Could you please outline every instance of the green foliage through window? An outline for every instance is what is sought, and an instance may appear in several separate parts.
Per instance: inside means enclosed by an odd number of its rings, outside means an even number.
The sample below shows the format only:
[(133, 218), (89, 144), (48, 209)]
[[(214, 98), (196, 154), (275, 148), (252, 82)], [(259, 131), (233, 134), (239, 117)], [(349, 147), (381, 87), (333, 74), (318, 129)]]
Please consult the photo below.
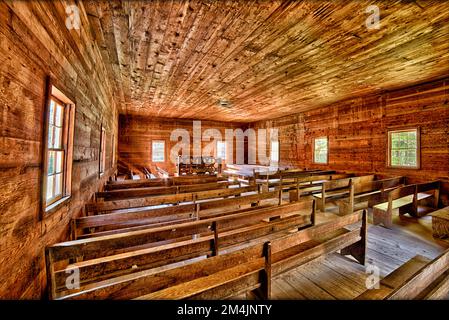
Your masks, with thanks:
[(405, 131), (393, 131), (389, 133), (390, 153), (390, 165), (400, 167), (418, 167), (418, 133), (416, 129), (413, 130)]

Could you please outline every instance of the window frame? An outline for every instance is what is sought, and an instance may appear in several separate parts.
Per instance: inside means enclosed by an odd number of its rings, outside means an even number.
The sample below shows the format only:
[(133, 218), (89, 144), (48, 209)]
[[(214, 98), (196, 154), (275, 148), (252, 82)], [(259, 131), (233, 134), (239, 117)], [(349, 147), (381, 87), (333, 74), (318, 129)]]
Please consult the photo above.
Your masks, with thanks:
[[(55, 181), (53, 184), (53, 193), (55, 196), (48, 201), (46, 192), (45, 198), (46, 200), (46, 207), (50, 206), (63, 198), (65, 193), (66, 167), (67, 167), (66, 158), (68, 146), (67, 140), (68, 136), (68, 130), (66, 121), (67, 115), (67, 105), (55, 96), (51, 95), (49, 102), (50, 105), (53, 101), (55, 104), (55, 112), (53, 117), (53, 121), (56, 122), (56, 109), (59, 104), (63, 109), (63, 114), (62, 127), (58, 127), (54, 122), (53, 127), (61, 129), (62, 133), (61, 135), (60, 148), (50, 148), (47, 141), (46, 154), (47, 159), (46, 166), (46, 175), (47, 181), (44, 183), (47, 183), (49, 175), (48, 172), (48, 161), (50, 152), (62, 152), (63, 156), (62, 164), (62, 168), (60, 173), (56, 172), (56, 161), (54, 165), (55, 167), (55, 173), (51, 176), (55, 176), (58, 174), (62, 174), (61, 189), (61, 194), (55, 195)], [(47, 123), (47, 134), (46, 136), (48, 140), (48, 137), (50, 126), (50, 108), (49, 108), (46, 119)], [(55, 139), (55, 135), (53, 133), (53, 140)], [(44, 189), (47, 193), (47, 188)]]
[(105, 127), (101, 124), (100, 135), (100, 139), (99, 158), (99, 177), (101, 177), (104, 175), (106, 168), (106, 131)]
[[(400, 169), (417, 170), (421, 170), (421, 132), (420, 127), (402, 127), (398, 128), (388, 128), (387, 131), (387, 168), (392, 169)], [(417, 136), (416, 143), (416, 166), (411, 166), (391, 165), (391, 160), (392, 153), (391, 155), (392, 148), (391, 141), (391, 137), (393, 133), (409, 132), (411, 131), (415, 131)]]
[[(315, 137), (313, 140), (313, 144), (312, 149), (313, 147), (312, 154), (312, 158), (313, 164), (322, 165), (328, 165), (329, 163), (329, 137), (327, 136), (322, 136), (318, 137)], [(316, 141), (321, 139), (325, 139), (326, 141), (326, 162), (317, 162), (316, 159)]]
[[(166, 142), (167, 141), (158, 139), (159, 140), (152, 140), (151, 145), (151, 162), (156, 163), (165, 163), (167, 158), (166, 153)], [(154, 143), (162, 143), (164, 144), (163, 159), (162, 161), (155, 161), (154, 158)]]
[[(75, 111), (76, 105), (64, 93), (55, 86), (54, 86), (50, 78), (47, 81), (47, 91), (45, 97), (45, 104), (43, 110), (43, 120), (42, 150), (41, 157), (42, 161), (41, 170), (41, 201), (39, 217), (42, 220), (51, 213), (57, 210), (71, 198), (72, 167), (73, 165), (73, 141), (74, 129)], [(53, 174), (62, 174), (61, 189), (61, 193), (47, 201), (48, 166), (49, 156), (51, 151), (56, 152), (63, 152), (62, 169), (60, 173)], [(50, 148), (48, 141), (50, 126), (50, 106), (53, 100), (57, 109), (58, 104), (63, 107), (63, 115), (61, 141), (61, 148)], [(53, 183), (53, 188), (56, 186)], [(54, 116), (56, 119), (56, 112)]]

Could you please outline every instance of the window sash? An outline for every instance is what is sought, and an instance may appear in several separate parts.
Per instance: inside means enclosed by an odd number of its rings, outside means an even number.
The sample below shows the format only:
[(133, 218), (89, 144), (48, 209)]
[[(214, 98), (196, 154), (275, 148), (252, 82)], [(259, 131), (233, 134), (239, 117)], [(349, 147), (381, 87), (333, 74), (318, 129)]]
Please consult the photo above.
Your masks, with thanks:
[[(65, 181), (66, 177), (66, 166), (67, 136), (68, 125), (66, 119), (67, 105), (59, 100), (55, 97), (51, 95), (50, 99), (48, 115), (47, 144), (46, 157), (47, 161), (46, 166), (46, 179), (45, 202), (46, 208), (62, 198), (66, 195)], [(58, 138), (55, 133), (59, 131)], [(58, 154), (61, 158), (58, 162)]]
[(106, 163), (106, 156), (105, 152), (106, 146), (106, 130), (102, 127), (101, 131), (100, 142), (100, 151), (99, 158), (100, 162), (99, 169), (100, 174), (103, 174), (105, 171)]
[(271, 151), (270, 158), (271, 162), (278, 163), (280, 159), (280, 146), (279, 141), (271, 141), (270, 149)]
[(165, 162), (165, 141), (153, 141), (152, 144), (152, 162)]
[(398, 168), (408, 168), (415, 169), (419, 168), (420, 164), (419, 143), (419, 129), (405, 129), (403, 130), (394, 130), (388, 132), (388, 147), (389, 152), (388, 157), (388, 163), (389, 167)]
[(226, 160), (226, 142), (218, 141), (217, 144), (217, 159)]
[[(327, 164), (328, 162), (328, 138), (326, 137), (319, 137), (321, 138), (316, 138), (314, 141), (314, 163)], [(319, 145), (321, 141), (322, 145)]]

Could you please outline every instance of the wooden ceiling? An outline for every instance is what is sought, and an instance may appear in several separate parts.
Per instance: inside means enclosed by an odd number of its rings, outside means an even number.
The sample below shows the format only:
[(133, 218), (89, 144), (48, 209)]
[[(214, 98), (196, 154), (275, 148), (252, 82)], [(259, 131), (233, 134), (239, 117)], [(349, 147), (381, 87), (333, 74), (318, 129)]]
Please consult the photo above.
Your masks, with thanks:
[[(123, 113), (153, 116), (251, 122), (295, 113), (320, 107), (355, 96), (413, 84), (449, 75), (449, 1), (390, 1), (319, 1), (315, 0), (295, 1), (231, 1), (163, 0), (158, 1), (84, 1), (83, 5), (88, 15), (92, 31), (102, 50), (103, 57), (109, 61), (109, 73), (115, 82), (116, 92)], [(369, 30), (364, 23), (369, 15), (365, 11), (370, 4), (375, 4), (381, 9), (380, 29)], [(225, 108), (218, 105), (220, 98), (232, 103), (232, 108)]]

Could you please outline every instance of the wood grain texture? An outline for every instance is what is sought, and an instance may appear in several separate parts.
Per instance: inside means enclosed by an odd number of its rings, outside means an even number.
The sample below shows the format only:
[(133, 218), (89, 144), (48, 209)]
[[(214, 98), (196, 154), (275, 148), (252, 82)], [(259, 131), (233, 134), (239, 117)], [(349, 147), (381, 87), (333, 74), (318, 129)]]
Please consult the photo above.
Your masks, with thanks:
[[(179, 141), (170, 141), (171, 134), (175, 129), (188, 130), (190, 137), (190, 154), (194, 156), (193, 127), (193, 120), (159, 118), (139, 116), (132, 116), (120, 115), (119, 120), (119, 157), (127, 162), (150, 168), (152, 172), (156, 172), (156, 166), (163, 169), (171, 174), (176, 173), (176, 163), (170, 162), (170, 151)], [(225, 141), (225, 130), (230, 129), (234, 130), (239, 129), (246, 130), (246, 125), (242, 123), (230, 123), (211, 121), (201, 121), (201, 131), (202, 135), (206, 134), (206, 130), (211, 129), (216, 129), (221, 133), (223, 141)], [(152, 140), (165, 141), (165, 161), (161, 163), (157, 162), (152, 163), (151, 151), (152, 153)], [(233, 158), (236, 162), (236, 149), (237, 143), (236, 138), (234, 138)], [(200, 142), (203, 149), (214, 140)]]
[[(85, 11), (80, 3), (82, 28), (78, 30), (68, 30), (65, 25), (65, 1), (1, 1), (0, 6), (0, 188), (0, 273), (2, 277), (0, 284), (0, 298), (16, 299), (21, 298), (41, 298), (45, 289), (45, 276), (44, 247), (68, 238), (68, 227), (70, 219), (79, 215), (84, 205), (112, 173), (112, 135), (117, 136), (118, 111), (113, 98), (113, 87), (105, 72), (105, 64), (89, 25)], [(72, 174), (72, 198), (61, 208), (39, 221), (42, 142), (46, 81), (47, 76), (51, 76), (55, 85), (76, 103), (73, 167)], [(106, 174), (99, 180), (98, 175), (100, 135), (101, 123), (107, 129)]]
[[(370, 172), (392, 176), (406, 176), (409, 183), (449, 178), (449, 80), (445, 79), (399, 90), (390, 91), (377, 95), (356, 97), (327, 107), (286, 117), (250, 124), (255, 128), (278, 128), (280, 143), (280, 164), (293, 166), (356, 172)], [(421, 127), (421, 170), (387, 168), (387, 130), (404, 127)], [(329, 162), (326, 166), (313, 164), (313, 139), (319, 136), (329, 136)], [(441, 189), (447, 190), (447, 185)]]
[[(197, 118), (224, 121), (253, 121), (272, 118), (313, 109), (351, 97), (414, 84), (447, 75), (449, 60), (449, 34), (446, 23), (449, 16), (449, 4), (445, 1), (346, 1), (235, 0), (229, 1), (164, 1), (116, 1), (89, 1), (88, 13), (104, 54), (108, 56), (121, 103), (121, 113), (177, 118)], [(372, 4), (379, 6), (381, 17), (380, 30), (369, 30), (364, 23), (369, 16), (365, 11)], [(233, 106), (229, 109), (217, 106), (220, 99), (229, 100)]]

